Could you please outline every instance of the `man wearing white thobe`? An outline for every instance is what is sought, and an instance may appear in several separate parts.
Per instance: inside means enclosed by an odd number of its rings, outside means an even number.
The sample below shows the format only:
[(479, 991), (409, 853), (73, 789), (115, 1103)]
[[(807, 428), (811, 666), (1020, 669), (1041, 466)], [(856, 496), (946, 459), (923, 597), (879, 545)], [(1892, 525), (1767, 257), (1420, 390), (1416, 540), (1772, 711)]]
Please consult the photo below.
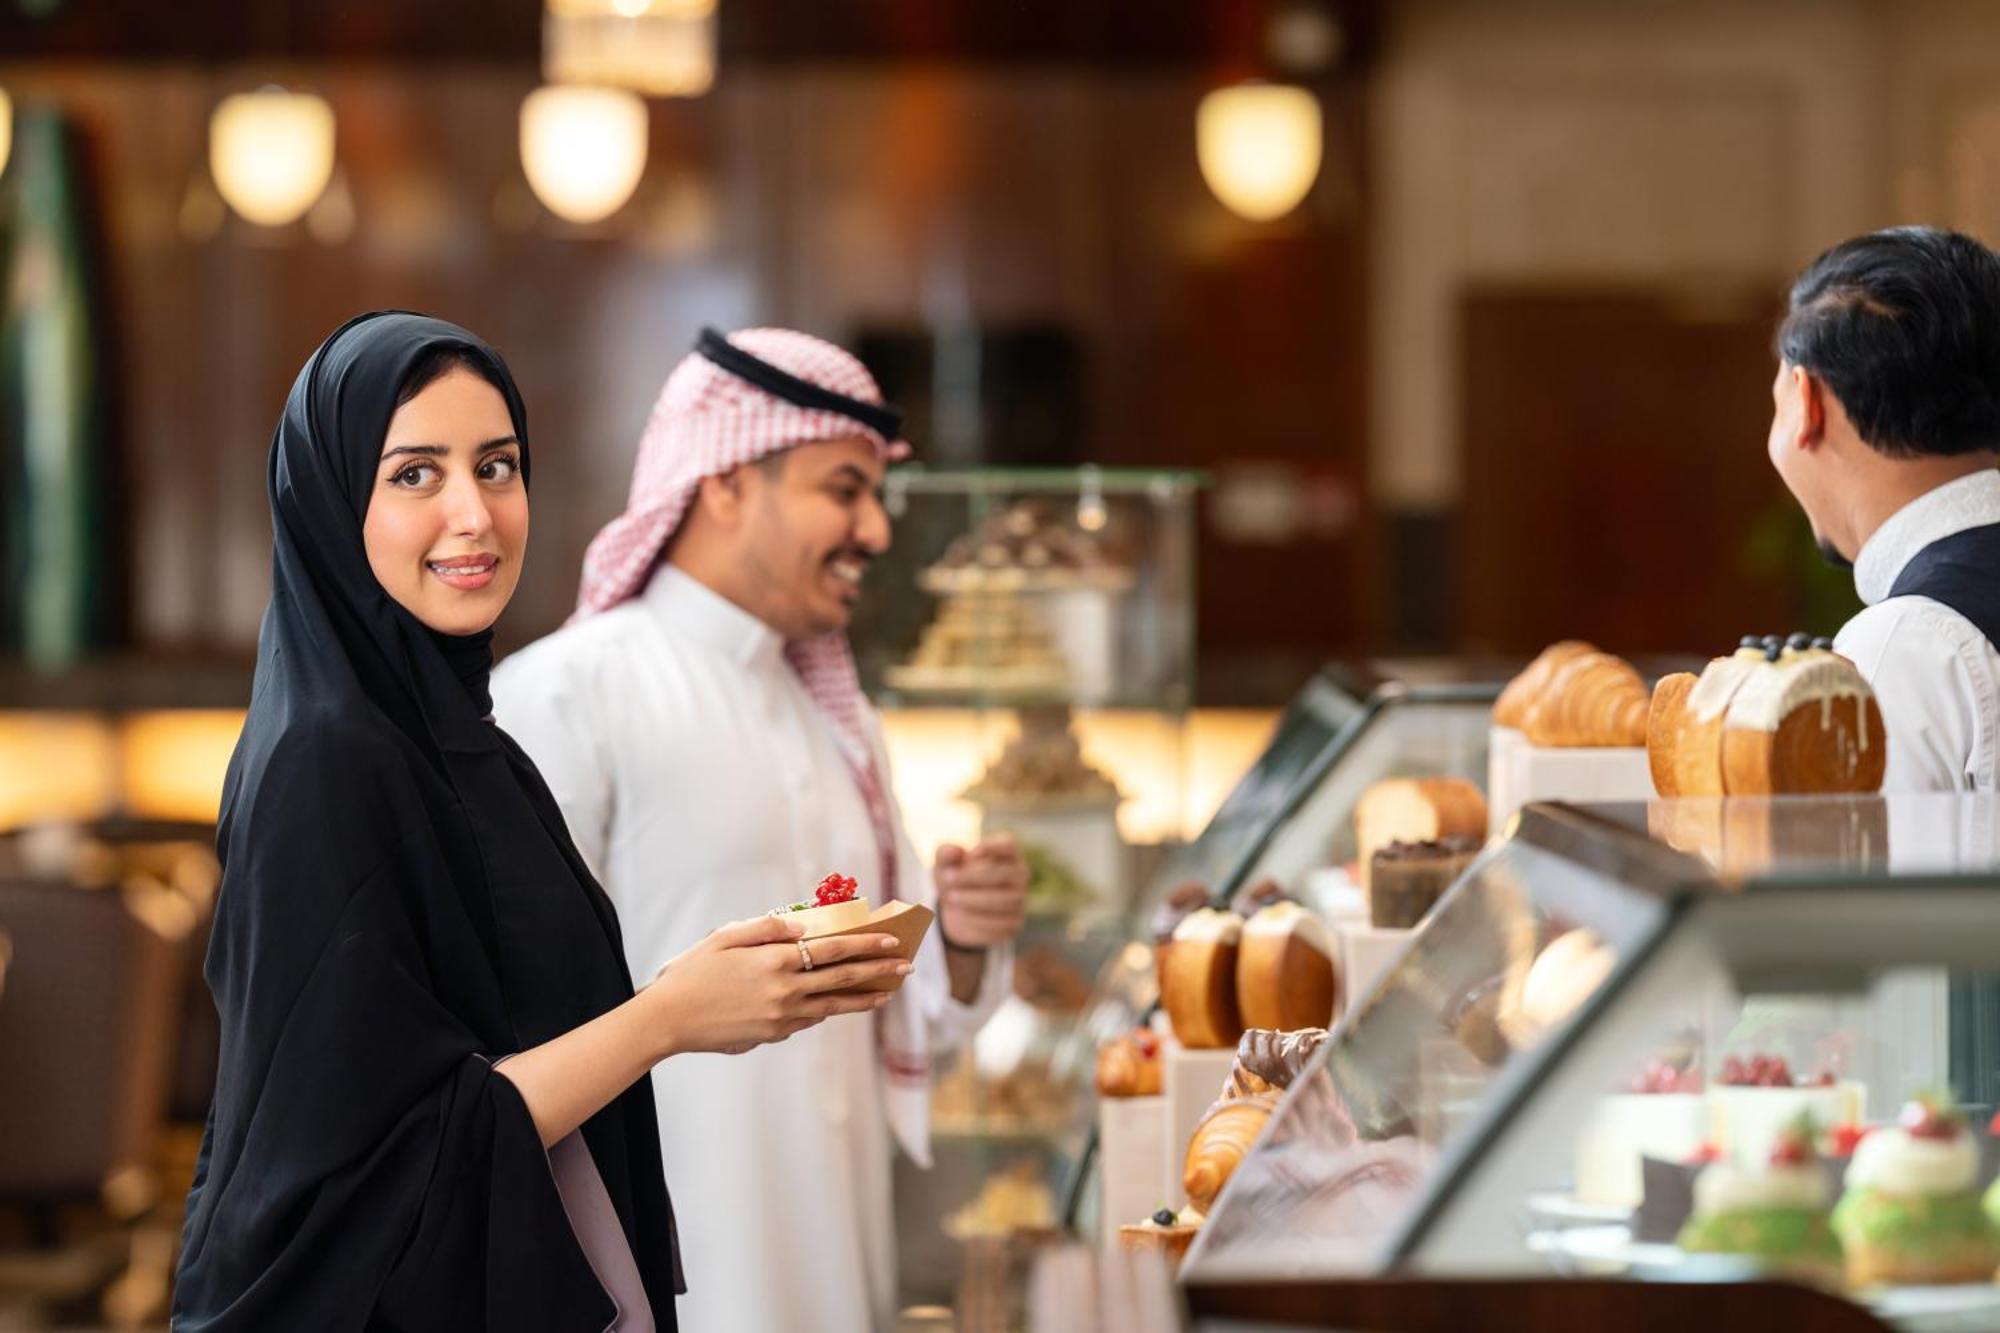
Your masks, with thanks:
[(830, 1022), (744, 1056), (682, 1058), (653, 1072), (668, 1182), (680, 1217), (689, 1291), (677, 1308), (684, 1326), (704, 1330), (851, 1330), (894, 1326), (895, 1281), (890, 1139), (928, 1166), (928, 1056), (972, 1033), (1011, 985), (1007, 949), (1025, 913), (1026, 866), (1010, 842), (941, 850), (935, 876), (912, 847), (891, 799), (879, 724), (857, 694), (843, 633), (866, 561), (888, 546), (888, 522), (875, 495), (884, 465), (902, 452), (895, 421), (863, 367), (837, 347), (777, 329), (704, 340), (669, 380), (642, 441), (629, 510), (602, 534), (587, 557), (580, 619), (504, 662), (492, 682), (497, 718), (533, 757), (563, 809), (576, 843), (617, 904), (631, 973), (641, 985), (717, 924), (808, 898), (827, 873), (851, 874), (876, 904), (890, 896), (938, 905), (939, 918), (898, 998), (879, 1017)]

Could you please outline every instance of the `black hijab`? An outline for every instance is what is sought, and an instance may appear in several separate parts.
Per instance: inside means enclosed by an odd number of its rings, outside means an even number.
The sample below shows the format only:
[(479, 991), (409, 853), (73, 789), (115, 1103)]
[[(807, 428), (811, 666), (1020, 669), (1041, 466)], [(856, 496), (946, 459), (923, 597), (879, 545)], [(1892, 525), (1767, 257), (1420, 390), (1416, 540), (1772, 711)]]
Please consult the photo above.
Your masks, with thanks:
[[(273, 596), (262, 627), (252, 704), (227, 777), (217, 842), (225, 872), (206, 972), (223, 1021), (220, 1071), (186, 1223), (175, 1305), (176, 1330), (379, 1329), (604, 1330), (614, 1310), (576, 1240), (526, 1105), (490, 1062), (567, 1032), (633, 995), (613, 910), (574, 849), (554, 800), (522, 751), (487, 719), (488, 635), (456, 638), (431, 632), (385, 593), (369, 569), (361, 531), (398, 390), (420, 358), (447, 348), (476, 366), (504, 395), (528, 470), (523, 404), (499, 355), (463, 328), (393, 311), (357, 317), (327, 338), (295, 380), (272, 444), (267, 482), (274, 523)], [(679, 1273), (649, 1081), (641, 1079), (581, 1129), (633, 1250), (660, 1328), (671, 1329)]]

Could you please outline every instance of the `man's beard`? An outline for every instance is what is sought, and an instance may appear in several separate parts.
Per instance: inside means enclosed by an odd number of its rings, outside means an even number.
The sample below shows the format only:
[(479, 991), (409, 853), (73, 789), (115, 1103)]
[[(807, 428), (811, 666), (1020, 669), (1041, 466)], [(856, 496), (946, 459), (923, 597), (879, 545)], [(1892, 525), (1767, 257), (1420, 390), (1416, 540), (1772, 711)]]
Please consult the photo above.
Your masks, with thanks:
[(1817, 543), (1819, 551), (1826, 563), (1836, 569), (1850, 572), (1854, 567), (1854, 562), (1839, 551), (1829, 539), (1822, 538)]

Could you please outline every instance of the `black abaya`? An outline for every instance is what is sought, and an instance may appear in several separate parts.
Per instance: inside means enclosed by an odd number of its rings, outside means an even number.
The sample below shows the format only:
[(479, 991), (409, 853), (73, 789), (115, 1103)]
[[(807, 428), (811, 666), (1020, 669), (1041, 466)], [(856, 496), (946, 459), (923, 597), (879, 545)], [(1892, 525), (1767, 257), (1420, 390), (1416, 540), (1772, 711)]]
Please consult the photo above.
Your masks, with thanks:
[[(176, 1330), (604, 1330), (614, 1309), (575, 1238), (536, 1129), (517, 1091), (491, 1062), (560, 1035), (632, 997), (614, 912), (570, 842), (559, 811), (527, 757), (486, 718), (487, 636), (451, 638), (431, 632), (384, 593), (368, 566), (361, 530), (398, 388), (420, 356), (450, 346), (487, 369), (507, 400), (528, 472), (523, 406), (498, 355), (464, 329), (413, 314), (382, 313), (353, 320), (322, 344), (294, 383), (272, 445), (268, 483), (274, 519), (274, 594), (262, 627), (252, 705), (228, 773), (217, 843), (225, 871), (206, 972), (222, 1017), (221, 1069), (187, 1217), (175, 1302)], [(581, 1128), (640, 1270), (659, 1328), (671, 1329), (679, 1273), (649, 1080), (642, 1078)]]

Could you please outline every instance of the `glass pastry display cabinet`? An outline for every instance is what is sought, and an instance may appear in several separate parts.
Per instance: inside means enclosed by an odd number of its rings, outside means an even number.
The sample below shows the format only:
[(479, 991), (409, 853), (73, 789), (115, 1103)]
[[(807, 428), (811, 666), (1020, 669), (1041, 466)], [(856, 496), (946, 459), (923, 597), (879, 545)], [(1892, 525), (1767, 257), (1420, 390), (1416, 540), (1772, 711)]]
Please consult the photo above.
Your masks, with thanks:
[[(1859, 1319), (1910, 1329), (2000, 1328), (2000, 1157), (1992, 1106), (2000, 1027), (1982, 1007), (2000, 963), (2000, 799), (1935, 795), (1528, 806), (1450, 891), (1373, 992), (1348, 1013), (1242, 1159), (1193, 1244), (1181, 1274), (1199, 1327), (1252, 1327), (1275, 1293), (1318, 1291), (1333, 1312), (1339, 1293), (1393, 1278), (1444, 1282), (1561, 1277), (1731, 1284), (1770, 1275), (1836, 1294)], [(1743, 1285), (1744, 1308), (1769, 1286)]]
[(905, 467), (889, 473), (882, 498), (894, 524), (894, 545), (876, 561), (851, 632), (864, 685), (882, 712), (899, 806), (921, 854), (1003, 832), (1017, 837), (1030, 865), (1029, 923), (1017, 947), (1015, 991), (967, 1046), (940, 1059), (934, 1079), (932, 1171), (899, 1163), (896, 1185), (901, 1293), (905, 1304), (957, 1305), (962, 1319), (981, 1298), (962, 1289), (969, 1254), (1054, 1231), (1062, 1189), (1089, 1127), (1091, 1042), (1076, 1032), (1096, 975), (1126, 942), (1135, 889), (1163, 849), (1184, 838), (1186, 721), (1193, 694), (1195, 500), (1202, 478), (1191, 472), (1086, 468), (946, 470)]

